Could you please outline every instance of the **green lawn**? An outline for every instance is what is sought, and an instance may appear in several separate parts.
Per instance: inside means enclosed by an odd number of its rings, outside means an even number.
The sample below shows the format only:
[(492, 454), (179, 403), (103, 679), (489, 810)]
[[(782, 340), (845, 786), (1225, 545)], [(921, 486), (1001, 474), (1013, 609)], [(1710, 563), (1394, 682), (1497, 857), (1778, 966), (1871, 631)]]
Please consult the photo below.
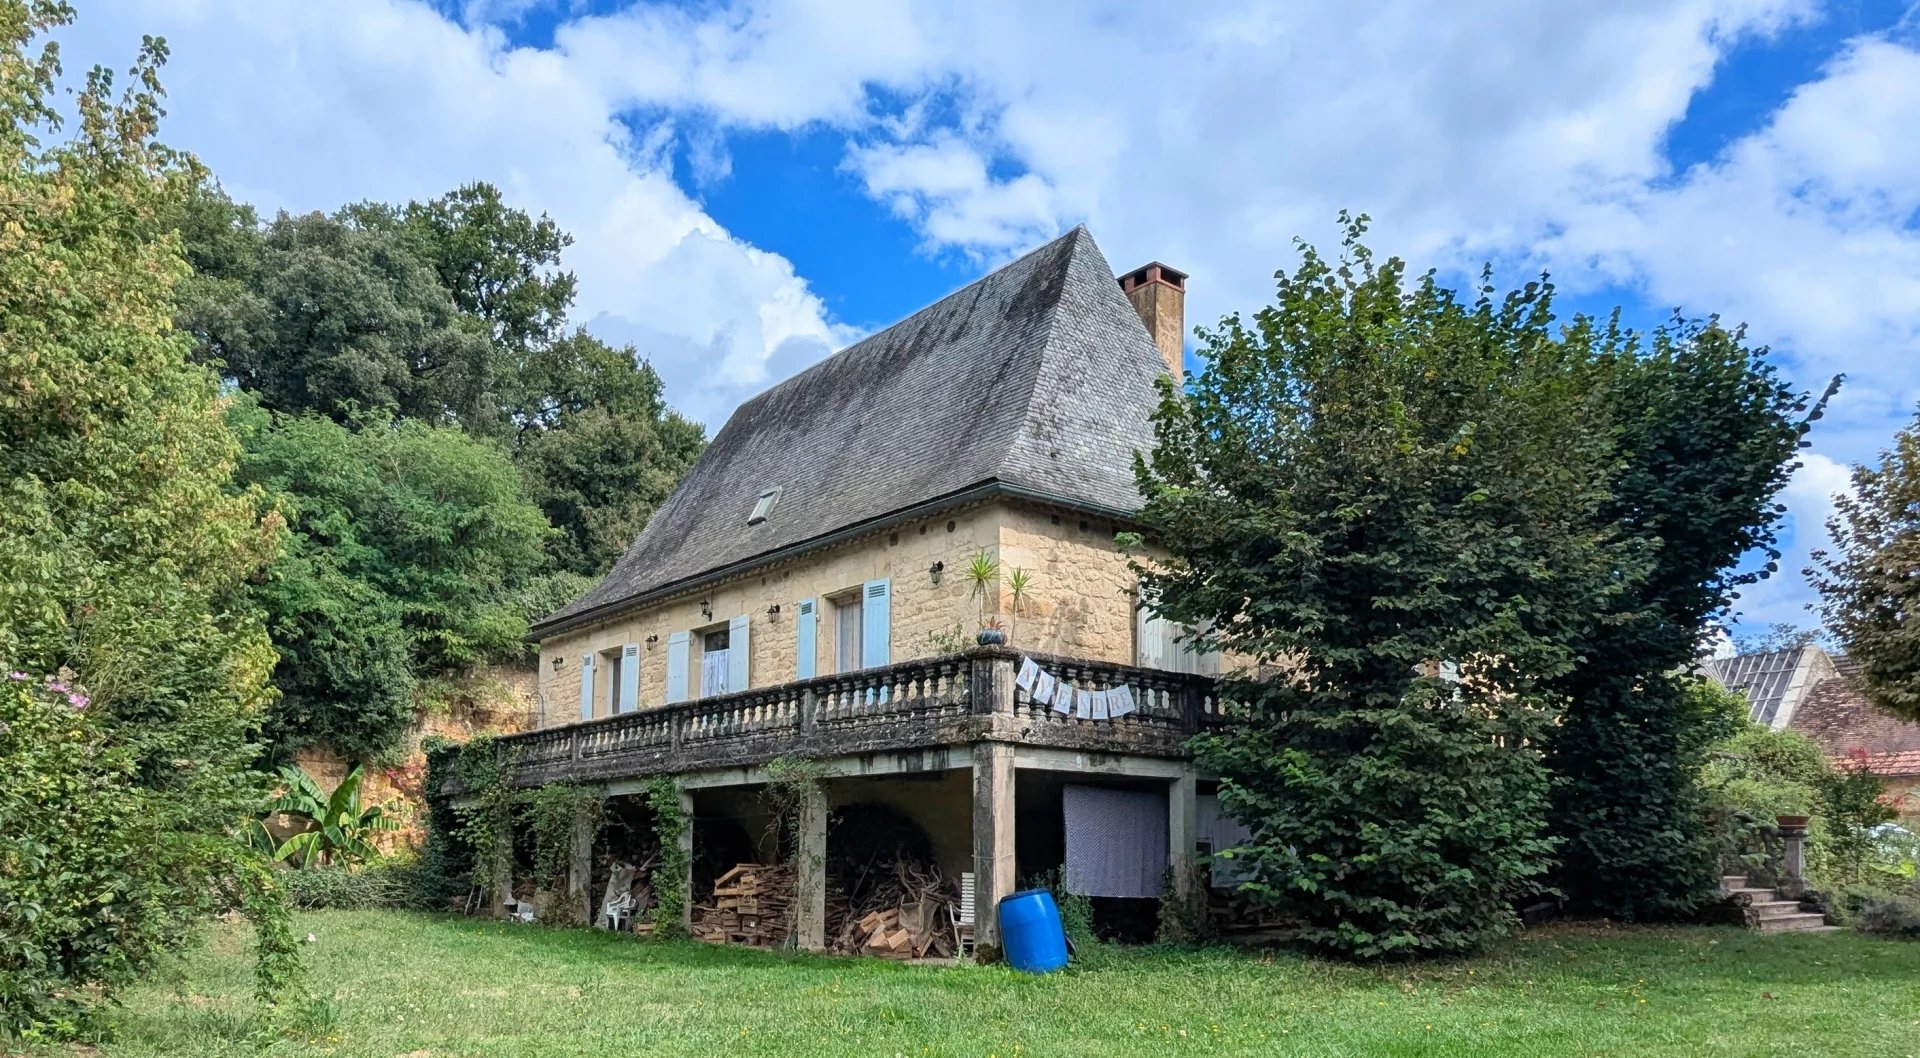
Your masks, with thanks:
[[(265, 1053), (426, 1058), (459, 1056), (808, 1055), (998, 1056), (1189, 1054), (1640, 1056), (1645, 1055), (1920, 1056), (1920, 946), (1838, 935), (1763, 937), (1735, 929), (1611, 929), (1571, 927), (1535, 932), (1479, 959), (1414, 968), (1358, 969), (1287, 955), (1121, 953), (1101, 966), (1036, 979), (999, 967), (915, 968), (871, 960), (815, 958), (638, 941), (629, 937), (393, 913), (338, 913), (303, 916), (317, 991), (332, 997), (333, 1025), (320, 1039), (271, 1041)], [(244, 930), (227, 927), (160, 981), (126, 995), (104, 1056), (258, 1054)]]

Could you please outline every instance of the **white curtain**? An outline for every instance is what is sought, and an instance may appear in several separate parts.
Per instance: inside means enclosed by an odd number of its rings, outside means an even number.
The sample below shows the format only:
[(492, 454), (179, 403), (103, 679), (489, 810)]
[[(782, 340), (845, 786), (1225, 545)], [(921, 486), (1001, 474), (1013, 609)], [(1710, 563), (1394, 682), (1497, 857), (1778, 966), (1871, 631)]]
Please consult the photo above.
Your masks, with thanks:
[(704, 651), (701, 656), (701, 697), (709, 697), (728, 693), (729, 651), (724, 649), (715, 651)]

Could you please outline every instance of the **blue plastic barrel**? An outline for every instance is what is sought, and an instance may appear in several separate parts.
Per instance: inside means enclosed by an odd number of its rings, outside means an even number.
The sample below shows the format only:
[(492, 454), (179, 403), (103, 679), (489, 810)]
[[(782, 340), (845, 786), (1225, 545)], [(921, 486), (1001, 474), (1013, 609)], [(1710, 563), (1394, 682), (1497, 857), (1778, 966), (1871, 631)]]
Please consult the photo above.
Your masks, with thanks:
[(1002, 943), (1007, 961), (1014, 969), (1031, 973), (1047, 973), (1068, 965), (1068, 950), (1060, 913), (1050, 891), (1038, 889), (1018, 892), (1002, 899), (997, 906)]

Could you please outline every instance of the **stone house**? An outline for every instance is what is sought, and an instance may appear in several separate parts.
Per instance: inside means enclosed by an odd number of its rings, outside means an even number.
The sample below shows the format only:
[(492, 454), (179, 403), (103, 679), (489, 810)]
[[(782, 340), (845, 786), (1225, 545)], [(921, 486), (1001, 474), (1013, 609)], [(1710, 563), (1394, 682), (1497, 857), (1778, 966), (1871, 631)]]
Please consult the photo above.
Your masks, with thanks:
[[(942, 870), (972, 881), (974, 929), (991, 944), (994, 903), (1029, 876), (1064, 867), (1171, 884), (1186, 893), (1189, 861), (1219, 817), (1183, 743), (1212, 718), (1215, 660), (1187, 650), (1182, 633), (1138, 607), (1137, 579), (1114, 540), (1138, 506), (1133, 457), (1152, 445), (1151, 416), (1163, 377), (1181, 378), (1185, 275), (1157, 262), (1116, 277), (1085, 228), (1075, 229), (743, 403), (611, 572), (584, 596), (538, 622), (538, 730), (508, 738), (517, 785), (575, 780), (629, 798), (657, 775), (672, 775), (696, 820), (751, 819), (769, 760), (797, 756), (819, 762), (828, 808), (880, 802), (923, 827)], [(798, 943), (821, 946), (825, 884), (815, 867), (829, 839), (825, 817), (800, 826)], [(1017, 610), (1003, 579), (976, 596), (964, 570), (980, 555), (1030, 578)], [(1003, 620), (1011, 641), (1001, 648), (974, 645), (984, 615)], [(1093, 895), (1143, 896), (1139, 881), (1092, 881)], [(1038, 671), (1088, 696), (1036, 695)], [(580, 873), (593, 850), (575, 849)]]
[(1844, 654), (1832, 655), (1813, 643), (1783, 650), (1747, 654), (1708, 662), (1708, 672), (1723, 685), (1747, 694), (1752, 721), (1780, 730), (1796, 730), (1813, 739), (1837, 765), (1866, 768), (1880, 778), (1886, 797), (1909, 823), (1920, 823), (1920, 724), (1902, 720), (1880, 710), (1858, 689), (1858, 665)]

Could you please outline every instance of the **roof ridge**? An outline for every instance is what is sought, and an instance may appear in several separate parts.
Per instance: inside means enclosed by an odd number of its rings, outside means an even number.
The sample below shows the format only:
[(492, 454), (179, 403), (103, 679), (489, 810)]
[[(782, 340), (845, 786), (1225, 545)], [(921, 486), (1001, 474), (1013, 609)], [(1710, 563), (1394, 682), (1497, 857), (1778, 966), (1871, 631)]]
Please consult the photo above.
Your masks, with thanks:
[[(1063, 242), (1068, 243), (1062, 268), (1063, 280), (1059, 294), (1053, 298), (1045, 311), (1044, 324), (1039, 330), (1039, 340), (1036, 355), (1045, 356), (1053, 349), (1055, 335), (1061, 319), (1061, 308), (1067, 294), (1067, 284), (1071, 276), (1074, 255), (1079, 249), (1083, 235), (1090, 243), (1092, 234), (1081, 223), (1058, 239), (1052, 240), (1024, 257)], [(1040, 389), (1041, 372), (1036, 370), (1036, 385), (1025, 389), (1019, 405), (1019, 427), (1009, 433), (992, 463), (997, 476), (1004, 475), (1014, 452), (1027, 438), (1033, 424), (1033, 403)]]
[(1056, 236), (989, 271), (953, 289), (946, 294), (881, 328), (869, 333), (746, 399), (730, 413), (729, 420), (746, 408), (783, 389), (791, 387), (798, 381), (826, 368), (830, 363), (863, 345), (911, 323), (921, 316), (931, 314), (947, 303), (1058, 244), (1088, 233), (1084, 222), (1063, 234)]

